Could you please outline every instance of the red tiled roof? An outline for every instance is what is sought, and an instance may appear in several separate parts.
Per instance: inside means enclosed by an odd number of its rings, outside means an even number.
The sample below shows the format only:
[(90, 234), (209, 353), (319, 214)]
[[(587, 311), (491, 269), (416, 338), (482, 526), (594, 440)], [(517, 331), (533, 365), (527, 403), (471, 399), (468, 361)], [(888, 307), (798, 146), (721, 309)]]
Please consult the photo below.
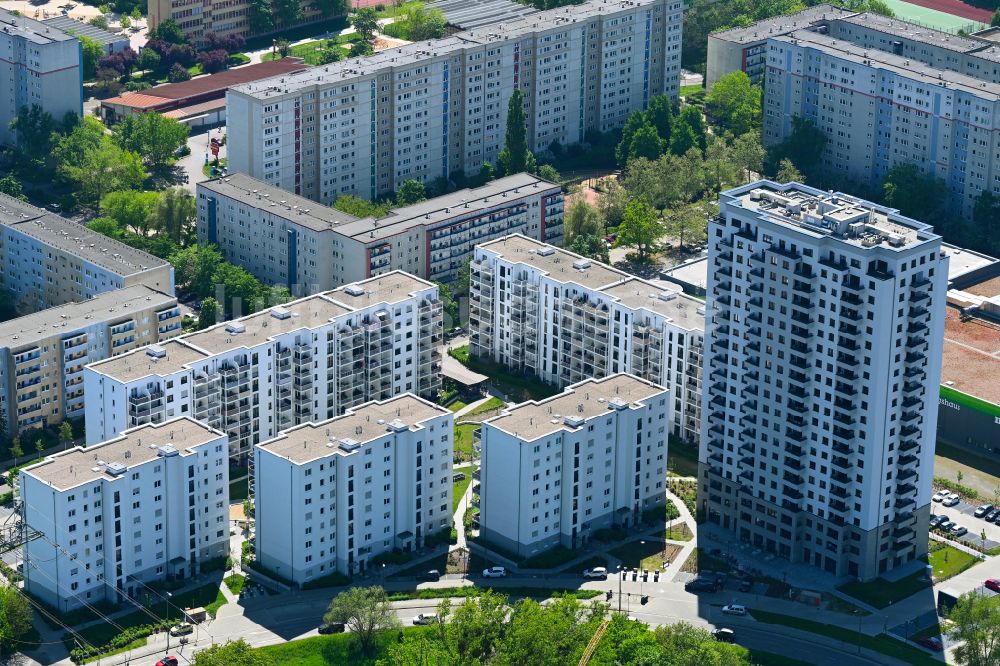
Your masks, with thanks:
[(103, 100), (101, 104), (118, 105), (126, 106), (132, 108), (148, 108), (157, 106), (170, 101), (169, 99), (153, 95), (136, 92), (130, 92), (123, 95)]
[(225, 98), (221, 98), (197, 104), (178, 108), (162, 113), (163, 116), (180, 120), (194, 116), (217, 110), (226, 106), (226, 102)]

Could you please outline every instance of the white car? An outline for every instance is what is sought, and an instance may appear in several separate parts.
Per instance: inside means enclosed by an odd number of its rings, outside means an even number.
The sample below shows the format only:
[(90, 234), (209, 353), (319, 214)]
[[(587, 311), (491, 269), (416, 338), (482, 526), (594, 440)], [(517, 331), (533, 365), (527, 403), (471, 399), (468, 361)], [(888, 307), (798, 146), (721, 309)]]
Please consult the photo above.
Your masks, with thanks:
[(950, 495), (949, 491), (945, 490), (941, 490), (933, 495), (932, 500), (935, 502), (942, 502)]
[(745, 606), (737, 604), (730, 604), (725, 606), (720, 610), (725, 614), (743, 616), (747, 615), (747, 611)]
[(501, 566), (495, 566), (490, 568), (483, 571), (482, 576), (488, 578), (496, 578), (505, 577), (507, 574), (505, 567)]
[(438, 618), (437, 614), (427, 614), (421, 613), (414, 617), (412, 621), (413, 625), (426, 625), (435, 624), (438, 622)]
[(960, 498), (958, 494), (953, 493), (948, 495), (946, 499), (943, 501), (943, 505), (949, 507), (959, 504)]
[(588, 578), (595, 579), (599, 579), (603, 580), (607, 578), (608, 574), (608, 570), (604, 567), (595, 567), (588, 569), (584, 570), (583, 577)]

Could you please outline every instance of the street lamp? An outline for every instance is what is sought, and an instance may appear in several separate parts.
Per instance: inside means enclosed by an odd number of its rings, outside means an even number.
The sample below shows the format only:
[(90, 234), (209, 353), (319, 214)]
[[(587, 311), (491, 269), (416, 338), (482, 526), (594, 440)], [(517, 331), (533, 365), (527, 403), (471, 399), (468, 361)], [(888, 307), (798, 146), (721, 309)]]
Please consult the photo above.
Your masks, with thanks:
[(171, 605), (170, 600), (173, 596), (171, 592), (166, 592), (167, 602), (166, 616), (167, 618), (167, 628), (166, 649), (166, 653), (169, 653), (170, 649), (169, 645), (170, 633), (170, 611)]
[[(640, 589), (640, 597), (642, 594), (642, 590), (644, 578), (644, 570), (642, 570), (639, 575)], [(641, 547), (641, 551), (644, 552), (645, 540), (640, 540)], [(640, 563), (641, 566), (641, 560)]]
[(620, 563), (617, 567), (619, 587), (618, 594), (618, 612), (621, 613), (622, 609), (622, 581), (624, 574), (623, 566)]

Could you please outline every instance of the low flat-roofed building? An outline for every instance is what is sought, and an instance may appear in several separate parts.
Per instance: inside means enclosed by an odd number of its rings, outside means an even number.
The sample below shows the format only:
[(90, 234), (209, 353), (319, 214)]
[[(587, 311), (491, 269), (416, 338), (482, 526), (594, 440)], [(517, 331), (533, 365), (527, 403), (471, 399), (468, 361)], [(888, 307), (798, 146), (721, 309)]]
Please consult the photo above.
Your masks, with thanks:
[(125, 34), (116, 34), (85, 22), (79, 21), (68, 16), (59, 15), (43, 19), (44, 24), (57, 28), (77, 38), (84, 37), (94, 40), (102, 44), (106, 55), (123, 51), (130, 46), (130, 38)]
[(480, 535), (487, 541), (527, 558), (559, 545), (573, 549), (588, 543), (598, 529), (633, 526), (641, 521), (643, 513), (664, 505), (667, 450), (671, 404), (668, 390), (631, 375), (619, 374), (597, 379), (589, 379), (570, 386), (562, 393), (541, 401), (531, 401), (512, 406), (482, 424), (480, 437), (482, 446)]
[(450, 529), (452, 517), (452, 470), (454, 419), (451, 411), (410, 394), (349, 408), (343, 415), (321, 422), (298, 425), (254, 446), (254, 473), (257, 562), (266, 569), (299, 584), (335, 573), (350, 575), (370, 570), (373, 558), (389, 552), (410, 552), (423, 547), (426, 537)]
[(107, 600), (113, 603), (146, 599), (149, 584), (191, 578), (199, 574), (199, 565), (214, 558), (225, 557), (229, 550), (227, 435), (189, 418), (181, 418), (166, 422), (139, 426), (101, 444), (85, 448), (77, 447), (48, 457), (19, 471), (19, 482), (24, 521), (43, 535), (24, 544), (24, 588), (36, 598), (63, 612)]

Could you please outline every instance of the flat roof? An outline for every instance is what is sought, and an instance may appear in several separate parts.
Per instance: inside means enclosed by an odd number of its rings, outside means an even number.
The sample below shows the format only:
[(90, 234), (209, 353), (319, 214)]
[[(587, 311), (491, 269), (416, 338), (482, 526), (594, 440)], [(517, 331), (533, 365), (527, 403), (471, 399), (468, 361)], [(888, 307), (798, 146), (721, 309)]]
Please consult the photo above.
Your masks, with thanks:
[(709, 265), (707, 256), (693, 259), (663, 271), (663, 273), (680, 282), (703, 290), (707, 288), (707, 284)]
[(259, 99), (265, 99), (282, 96), (306, 87), (332, 85), (347, 80), (372, 76), (388, 68), (402, 68), (464, 48), (514, 39), (524, 34), (558, 28), (593, 17), (656, 3), (661, 0), (590, 0), (583, 3), (534, 13), (506, 22), (494, 23), (439, 39), (412, 43), (378, 52), (370, 56), (351, 58), (286, 76), (268, 79), (233, 87), (235, 92)]
[(463, 205), (471, 211), (501, 204), (506, 201), (551, 189), (560, 189), (559, 185), (526, 173), (521, 173), (497, 179), (477, 188), (467, 188), (404, 207), (394, 208), (381, 218), (360, 218), (321, 204), (241, 173), (236, 173), (225, 177), (200, 183), (198, 187), (266, 211), (291, 223), (317, 231), (330, 231), (365, 242), (381, 239), (403, 233), (414, 227), (430, 225), (460, 216)]
[[(352, 310), (327, 298), (320, 293), (283, 305), (274, 307), (228, 322), (219, 323), (209, 328), (183, 336), (184, 342), (214, 355), (242, 347), (252, 347), (266, 342), (277, 335), (304, 328), (315, 328)], [(243, 330), (234, 329), (233, 324), (239, 324)], [(278, 313), (287, 318), (277, 318)]]
[(24, 468), (23, 472), (59, 490), (65, 490), (100, 479), (111, 480), (124, 477), (122, 472), (116, 476), (107, 469), (117, 463), (126, 471), (175, 451), (181, 456), (192, 455), (191, 448), (224, 437), (224, 434), (188, 417), (182, 417), (158, 424), (148, 424), (125, 431), (122, 435), (106, 442), (86, 447), (77, 446), (67, 451), (48, 456), (43, 462)]
[(872, 12), (864, 12), (841, 18), (840, 22), (854, 24), (888, 34), (962, 53), (966, 53), (978, 50), (987, 45), (982, 41), (922, 26), (900, 19), (888, 17)]
[(0, 323), (0, 346), (11, 348), (20, 348), (55, 336), (74, 333), (81, 329), (99, 322), (114, 322), (131, 318), (136, 313), (151, 309), (173, 307), (177, 302), (176, 298), (142, 285), (137, 285), (102, 293), (92, 299), (64, 304)]
[(443, 13), (448, 24), (462, 30), (468, 29), (491, 23), (513, 20), (540, 11), (534, 7), (507, 0), (436, 0), (427, 4), (427, 9), (437, 9)]
[(124, 354), (90, 364), (86, 367), (125, 383), (151, 376), (166, 376), (182, 370), (187, 364), (207, 359), (209, 355), (184, 343), (182, 338), (175, 338), (169, 341), (156, 344), (165, 354), (158, 358), (148, 354), (149, 347), (139, 348)]
[(938, 68), (919, 61), (879, 50), (860, 46), (853, 43), (812, 32), (801, 30), (786, 35), (773, 37), (773, 41), (811, 47), (832, 56), (873, 67), (889, 71), (906, 78), (919, 81), (929, 86), (945, 87), (969, 93), (987, 101), (994, 102), (1000, 100), (1000, 86), (955, 71)]
[(118, 35), (98, 27), (74, 19), (67, 16), (58, 15), (43, 19), (42, 23), (53, 26), (76, 37), (86, 37), (97, 41), (105, 45), (109, 45), (124, 42), (128, 43), (131, 39), (127, 36)]
[(991, 298), (1000, 295), (1000, 275), (963, 288), (962, 291), (971, 294), (985, 298)]
[(5, 9), (0, 9), (0, 29), (9, 34), (18, 35), (31, 42), (40, 45), (71, 40), (77, 38), (68, 34), (57, 26), (47, 25), (43, 22), (21, 15), (16, 15)]
[(949, 273), (948, 278), (950, 282), (966, 274), (1000, 262), (998, 259), (984, 254), (945, 243), (942, 243), (941, 249), (942, 253), (949, 257)]
[(732, 28), (709, 34), (711, 39), (740, 43), (764, 42), (771, 37), (816, 25), (820, 22), (850, 16), (857, 13), (828, 4), (819, 4), (792, 14), (778, 16), (756, 22), (749, 26)]
[(359, 449), (352, 448), (354, 444), (364, 445), (380, 439), (389, 433), (413, 428), (432, 418), (450, 415), (451, 411), (410, 394), (404, 394), (379, 402), (371, 402), (347, 410), (343, 415), (318, 423), (306, 423), (284, 431), (275, 438), (257, 445), (261, 449), (287, 459), (294, 464), (302, 464), (333, 455), (346, 456)]
[(958, 308), (946, 307), (942, 358), (941, 383), (996, 404), (1000, 404), (1000, 384), (997, 380), (1000, 375), (1000, 324), (974, 316), (963, 322)]
[(939, 238), (933, 231), (931, 226), (901, 215), (898, 210), (885, 207), (870, 201), (841, 193), (826, 192), (794, 182), (783, 184), (762, 180), (725, 191), (720, 194), (720, 201), (729, 207), (740, 208), (779, 225), (838, 240), (844, 243), (865, 249), (878, 247), (891, 250), (907, 249)]
[[(609, 296), (626, 307), (636, 310), (643, 309), (662, 315), (682, 328), (704, 330), (704, 318), (703, 303), (683, 293), (673, 286), (667, 286), (638, 278), (631, 274), (563, 249), (548, 245), (519, 234), (512, 234), (477, 246), (497, 253), (505, 261), (534, 267), (563, 284), (575, 284)], [(585, 269), (575, 268), (574, 263), (587, 261)], [(539, 249), (549, 253), (539, 254)]]
[(615, 374), (599, 379), (588, 379), (568, 387), (562, 393), (540, 401), (530, 401), (505, 409), (500, 415), (484, 421), (484, 425), (497, 428), (526, 441), (532, 441), (562, 430), (574, 431), (578, 428), (565, 422), (567, 418), (587, 420), (604, 415), (613, 410), (616, 402), (628, 406), (658, 395), (667, 393), (667, 389), (629, 374)]
[(119, 241), (89, 229), (83, 225), (20, 202), (13, 204), (5, 199), (0, 200), (0, 221), (6, 226), (59, 250), (122, 276), (126, 276), (168, 265), (167, 261), (131, 247)]
[(361, 310), (370, 306), (381, 304), (392, 305), (408, 299), (416, 292), (434, 286), (434, 283), (422, 279), (400, 270), (396, 270), (375, 277), (343, 286), (331, 291), (325, 292), (326, 296), (354, 310)]

